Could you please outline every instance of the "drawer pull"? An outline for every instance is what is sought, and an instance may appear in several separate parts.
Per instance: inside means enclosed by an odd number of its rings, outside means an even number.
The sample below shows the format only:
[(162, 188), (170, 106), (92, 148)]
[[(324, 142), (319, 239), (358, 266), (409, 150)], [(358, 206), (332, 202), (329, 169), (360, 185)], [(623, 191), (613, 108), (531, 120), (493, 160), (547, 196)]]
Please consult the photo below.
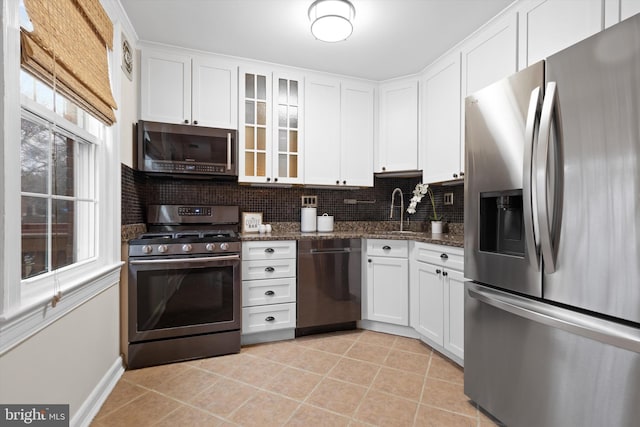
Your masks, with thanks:
[(269, 247), (270, 248), (266, 248), (265, 251), (265, 253), (274, 253), (275, 251), (274, 249)]
[(435, 270), (436, 274), (440, 274), (441, 272), (441, 270), (439, 269), (437, 269)]
[(386, 251), (391, 250), (391, 247), (387, 245), (383, 246), (382, 249)]
[(448, 255), (444, 253), (440, 255), (440, 258), (443, 259), (448, 259)]
[(271, 290), (269, 290), (265, 292), (266, 297), (267, 296), (271, 296), (275, 295), (275, 292)]
[(270, 322), (271, 322), (275, 321), (275, 317), (271, 316), (269, 316), (265, 318), (265, 321)]
[(265, 272), (274, 272), (275, 270), (275, 268), (270, 266), (265, 268)]
[(442, 274), (444, 277), (448, 276), (448, 273), (445, 271), (444, 270)]

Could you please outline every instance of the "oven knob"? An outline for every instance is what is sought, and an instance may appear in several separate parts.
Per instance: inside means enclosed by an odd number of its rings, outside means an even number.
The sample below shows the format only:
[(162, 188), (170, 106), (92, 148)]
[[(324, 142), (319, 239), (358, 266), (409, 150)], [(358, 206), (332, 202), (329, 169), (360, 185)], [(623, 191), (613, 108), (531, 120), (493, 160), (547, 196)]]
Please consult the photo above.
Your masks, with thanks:
[(191, 252), (192, 250), (192, 245), (190, 244), (184, 244), (182, 247), (183, 252)]
[(144, 245), (142, 248), (142, 252), (145, 254), (149, 254), (153, 251), (152, 247), (148, 245)]
[(211, 243), (207, 243), (205, 247), (206, 250), (210, 252), (214, 251), (215, 249), (215, 244)]
[(220, 245), (220, 249), (224, 251), (228, 250), (229, 248), (229, 247), (228, 243), (221, 243)]
[(161, 253), (166, 253), (168, 249), (168, 246), (163, 244), (164, 245), (159, 245), (158, 247), (158, 251)]

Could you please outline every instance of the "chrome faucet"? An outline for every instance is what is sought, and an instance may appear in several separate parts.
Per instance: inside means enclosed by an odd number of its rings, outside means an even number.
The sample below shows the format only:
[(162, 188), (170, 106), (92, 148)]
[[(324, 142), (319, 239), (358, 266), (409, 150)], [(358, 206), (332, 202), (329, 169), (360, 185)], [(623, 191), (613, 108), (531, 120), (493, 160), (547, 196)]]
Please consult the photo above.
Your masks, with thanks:
[(394, 204), (396, 192), (400, 194), (401, 219), (400, 217), (400, 230), (402, 233), (403, 229), (403, 221), (404, 207), (403, 194), (401, 189), (396, 187), (393, 191), (392, 196), (390, 214), (390, 219), (393, 219)]

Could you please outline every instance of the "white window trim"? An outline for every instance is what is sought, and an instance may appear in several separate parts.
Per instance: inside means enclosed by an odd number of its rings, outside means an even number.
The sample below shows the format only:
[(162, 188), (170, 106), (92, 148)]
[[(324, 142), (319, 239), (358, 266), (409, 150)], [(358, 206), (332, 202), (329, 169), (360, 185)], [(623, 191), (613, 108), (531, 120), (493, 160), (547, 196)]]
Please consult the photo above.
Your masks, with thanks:
[[(3, 60), (0, 75), (0, 115), (4, 124), (0, 134), (0, 170), (5, 178), (0, 189), (0, 278), (0, 355), (111, 286), (118, 284), (121, 266), (120, 255), (120, 165), (118, 124), (106, 129), (104, 141), (96, 146), (96, 201), (96, 220), (97, 234), (95, 258), (58, 270), (57, 276), (63, 296), (54, 309), (51, 304), (53, 285), (48, 286), (51, 292), (31, 293), (21, 284), (21, 259), (19, 245), (21, 240), (20, 165), (20, 129), (21, 106), (20, 85), (20, 49), (18, 5), (20, 0), (4, 0), (2, 4), (2, 30), (0, 34), (0, 56)], [(112, 81), (114, 95), (119, 94), (120, 78), (119, 68), (114, 67)], [(118, 47), (111, 54), (110, 64), (118, 64), (114, 59), (121, 53)], [(119, 31), (116, 36), (119, 41)]]

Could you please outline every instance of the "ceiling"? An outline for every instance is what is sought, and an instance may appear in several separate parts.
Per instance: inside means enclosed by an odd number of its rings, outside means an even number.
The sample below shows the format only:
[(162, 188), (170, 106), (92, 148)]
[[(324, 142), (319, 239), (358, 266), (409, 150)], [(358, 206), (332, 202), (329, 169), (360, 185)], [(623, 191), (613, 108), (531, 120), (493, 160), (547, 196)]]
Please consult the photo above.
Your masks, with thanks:
[(513, 0), (351, 0), (356, 10), (353, 34), (347, 41), (327, 43), (316, 40), (311, 34), (307, 11), (313, 0), (120, 0), (140, 39), (211, 52), (380, 81), (396, 77), (417, 73), (510, 4)]

